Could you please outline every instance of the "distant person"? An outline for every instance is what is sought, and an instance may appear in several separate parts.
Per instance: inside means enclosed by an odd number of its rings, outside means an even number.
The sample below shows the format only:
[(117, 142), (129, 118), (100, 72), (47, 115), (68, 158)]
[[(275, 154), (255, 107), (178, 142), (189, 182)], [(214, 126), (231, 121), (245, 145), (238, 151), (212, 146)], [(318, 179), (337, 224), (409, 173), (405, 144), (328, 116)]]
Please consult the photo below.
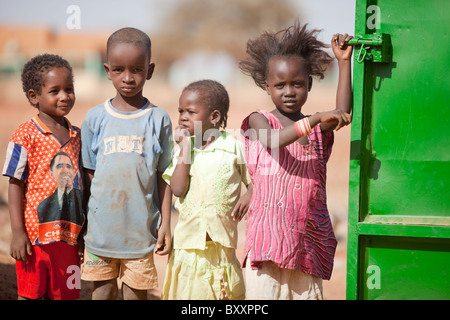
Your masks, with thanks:
[(240, 62), (241, 70), (252, 76), (256, 84), (269, 94), (275, 107), (272, 111), (258, 110), (246, 117), (242, 124), (247, 165), (253, 184), (253, 197), (247, 215), (247, 227), (243, 263), (245, 269), (246, 299), (322, 299), (322, 279), (329, 279), (332, 271), (336, 242), (326, 204), (326, 165), (331, 153), (334, 136), (333, 130), (349, 124), (351, 120), (352, 101), (351, 68), (352, 47), (344, 44), (351, 36), (337, 34), (332, 37), (332, 48), (338, 62), (339, 76), (335, 110), (306, 115), (301, 112), (313, 83), (312, 76), (323, 78), (327, 66), (333, 59), (322, 49), (326, 46), (316, 38), (318, 30), (309, 30), (298, 22), (294, 25), (275, 33), (267, 32), (247, 43), (248, 59)]
[(55, 221), (71, 221), (75, 222), (81, 226), (83, 217), (78, 214), (82, 209), (82, 205), (83, 195), (82, 191), (78, 189), (74, 186), (75, 170), (74, 166), (69, 156), (64, 152), (58, 152), (52, 160), (50, 164), (51, 174), (57, 182), (58, 186), (54, 193), (39, 204), (37, 210), (40, 224)]
[(116, 91), (115, 97), (89, 110), (82, 125), (82, 152), (83, 166), (87, 171), (90, 194), (87, 217), (88, 223), (85, 245), (86, 250), (82, 271), (82, 279), (93, 282), (92, 299), (116, 299), (118, 292), (117, 278), (123, 282), (123, 299), (147, 299), (147, 290), (157, 287), (157, 274), (153, 259), (153, 252), (160, 255), (168, 254), (171, 247), (170, 218), (171, 208), (171, 191), (161, 175), (171, 162), (172, 152), (172, 128), (170, 118), (167, 112), (151, 103), (143, 94), (144, 83), (152, 77), (155, 66), (151, 61), (151, 40), (145, 33), (135, 28), (124, 28), (112, 33), (107, 42), (107, 61), (103, 66)]
[[(80, 176), (78, 164), (81, 145), (80, 129), (71, 125), (65, 117), (74, 106), (75, 98), (72, 69), (68, 62), (57, 55), (43, 54), (33, 58), (25, 64), (22, 73), (22, 81), (23, 89), (31, 105), (38, 109), (38, 114), (28, 121), (20, 125), (9, 141), (3, 175), (9, 177), (9, 207), (12, 231), (11, 255), (16, 261), (17, 283), (19, 299), (79, 299), (80, 290), (74, 286), (68, 286), (69, 277), (73, 277), (73, 272), (66, 272), (69, 266), (80, 266), (77, 244), (78, 237), (84, 222), (84, 216), (81, 206), (75, 206), (69, 215), (42, 205), (53, 193), (57, 192), (59, 182), (55, 177), (52, 162), (64, 153), (66, 161), (71, 163), (71, 185), (75, 177)], [(40, 205), (43, 210), (39, 210)]]
[[(169, 182), (174, 195), (179, 197), (176, 206), (180, 214), (174, 232), (173, 248), (169, 258), (162, 295), (163, 299), (194, 300), (245, 299), (245, 289), (242, 271), (235, 252), (238, 238), (237, 223), (245, 215), (252, 195), (250, 180), (245, 163), (243, 146), (241, 142), (220, 128), (226, 128), (229, 99), (226, 89), (218, 82), (211, 80), (203, 80), (189, 84), (183, 91), (179, 100), (179, 117), (176, 138), (180, 148), (171, 165), (164, 173), (164, 178)], [(249, 187), (247, 191), (241, 198), (241, 183)]]

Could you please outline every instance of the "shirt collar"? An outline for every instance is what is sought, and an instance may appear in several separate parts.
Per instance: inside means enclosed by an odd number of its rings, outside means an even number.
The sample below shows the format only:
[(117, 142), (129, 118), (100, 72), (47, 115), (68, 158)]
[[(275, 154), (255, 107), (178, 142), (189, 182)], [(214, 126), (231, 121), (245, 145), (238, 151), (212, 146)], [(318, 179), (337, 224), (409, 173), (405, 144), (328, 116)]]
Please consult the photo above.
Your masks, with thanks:
[[(46, 133), (53, 134), (53, 132), (49, 129), (47, 125), (42, 122), (39, 117), (37, 113), (32, 119), (36, 126), (41, 132)], [(75, 137), (77, 133), (77, 131), (71, 124), (67, 118), (64, 118), (67, 124), (69, 129), (70, 137)]]
[[(235, 150), (235, 145), (233, 137), (225, 131), (220, 131), (220, 136), (216, 138), (214, 142), (209, 145), (206, 149), (201, 149), (193, 148), (194, 153), (195, 152), (211, 152), (215, 150), (222, 150), (224, 151), (233, 153)], [(193, 147), (194, 143), (194, 139), (195, 138), (191, 137), (191, 144)]]

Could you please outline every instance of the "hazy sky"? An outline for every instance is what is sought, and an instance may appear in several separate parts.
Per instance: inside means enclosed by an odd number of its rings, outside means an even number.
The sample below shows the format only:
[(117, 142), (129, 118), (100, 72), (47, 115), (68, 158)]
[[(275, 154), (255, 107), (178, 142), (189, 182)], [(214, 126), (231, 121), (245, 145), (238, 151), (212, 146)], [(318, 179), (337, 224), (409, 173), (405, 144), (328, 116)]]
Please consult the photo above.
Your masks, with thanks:
[[(54, 30), (67, 29), (66, 22), (70, 14), (65, 11), (71, 5), (76, 5), (80, 7), (81, 31), (102, 30), (108, 31), (125, 26), (133, 26), (150, 32), (161, 26), (161, 19), (173, 3), (181, 0), (130, 0), (126, 1), (110, 0), (14, 0), (0, 0), (0, 25), (4, 26), (11, 25), (26, 25), (30, 26), (43, 25), (49, 26)], [(307, 18), (302, 21), (307, 22), (314, 28), (323, 29), (322, 40), (329, 40), (332, 34), (337, 32), (354, 34), (354, 20), (355, 0), (291, 0), (298, 8), (300, 16)], [(214, 1), (227, 1), (225, 0), (210, 0)]]
[[(46, 26), (55, 31), (84, 32), (100, 32), (108, 34), (120, 28), (127, 26), (138, 28), (150, 34), (164, 27), (164, 23), (170, 23), (165, 18), (174, 3), (187, 0), (67, 0), (0, 0), (0, 26)], [(290, 0), (297, 9), (302, 23), (309, 23), (311, 28), (323, 30), (317, 37), (323, 42), (329, 43), (334, 33), (347, 33), (354, 35), (355, 0)], [(177, 63), (169, 74), (169, 80), (172, 85), (185, 84), (195, 78), (214, 77), (225, 83), (232, 81), (234, 75), (229, 66), (229, 59), (220, 59), (215, 55), (209, 59), (214, 59), (206, 66), (204, 62), (207, 57), (193, 55), (187, 57)], [(79, 29), (69, 29), (66, 21), (72, 21), (73, 12), (69, 8), (75, 4), (79, 9)], [(201, 0), (215, 2), (228, 0)], [(334, 78), (328, 77), (328, 79), (335, 79), (338, 73), (334, 73)]]

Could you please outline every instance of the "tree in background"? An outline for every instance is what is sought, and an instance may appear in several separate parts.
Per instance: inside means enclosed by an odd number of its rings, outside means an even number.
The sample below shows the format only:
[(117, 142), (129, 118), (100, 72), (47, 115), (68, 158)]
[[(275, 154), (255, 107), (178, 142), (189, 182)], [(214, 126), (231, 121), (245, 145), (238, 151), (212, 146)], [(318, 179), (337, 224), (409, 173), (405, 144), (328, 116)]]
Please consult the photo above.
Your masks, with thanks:
[(187, 0), (176, 2), (171, 13), (166, 17), (164, 29), (160, 32), (151, 36), (154, 46), (165, 50), (155, 50), (154, 59), (158, 61), (158, 66), (169, 66), (175, 61), (184, 57), (194, 51), (202, 50), (207, 51), (224, 51), (236, 59), (242, 58), (245, 53), (247, 40), (256, 37), (262, 32), (268, 30), (277, 30), (291, 24), (298, 15), (290, 0), (228, 0), (224, 1), (210, 0)]

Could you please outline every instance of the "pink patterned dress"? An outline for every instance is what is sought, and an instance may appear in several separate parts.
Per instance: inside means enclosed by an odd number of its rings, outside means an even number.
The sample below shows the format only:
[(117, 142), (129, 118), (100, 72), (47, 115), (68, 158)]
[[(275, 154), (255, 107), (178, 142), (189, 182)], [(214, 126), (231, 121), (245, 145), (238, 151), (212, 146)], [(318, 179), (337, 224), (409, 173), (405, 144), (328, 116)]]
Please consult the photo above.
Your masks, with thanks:
[[(252, 137), (252, 129), (249, 130), (249, 116), (243, 122), (241, 127), (244, 135), (245, 153), (248, 169), (253, 185), (253, 196), (247, 215), (247, 228), (243, 264), (244, 268), (248, 258), (252, 268), (258, 268), (259, 263), (265, 261), (272, 261), (281, 268), (299, 270), (326, 280), (330, 279), (337, 242), (332, 227), (326, 203), (326, 164), (330, 156), (334, 139), (334, 132), (322, 132), (319, 125), (312, 128), (312, 133), (308, 135), (309, 144), (305, 145), (295, 142), (279, 150), (266, 148), (259, 140)], [(277, 118), (269, 112), (258, 110), (257, 112), (265, 116), (273, 129), (282, 129), (281, 124)], [(265, 135), (260, 133), (260, 140)]]

